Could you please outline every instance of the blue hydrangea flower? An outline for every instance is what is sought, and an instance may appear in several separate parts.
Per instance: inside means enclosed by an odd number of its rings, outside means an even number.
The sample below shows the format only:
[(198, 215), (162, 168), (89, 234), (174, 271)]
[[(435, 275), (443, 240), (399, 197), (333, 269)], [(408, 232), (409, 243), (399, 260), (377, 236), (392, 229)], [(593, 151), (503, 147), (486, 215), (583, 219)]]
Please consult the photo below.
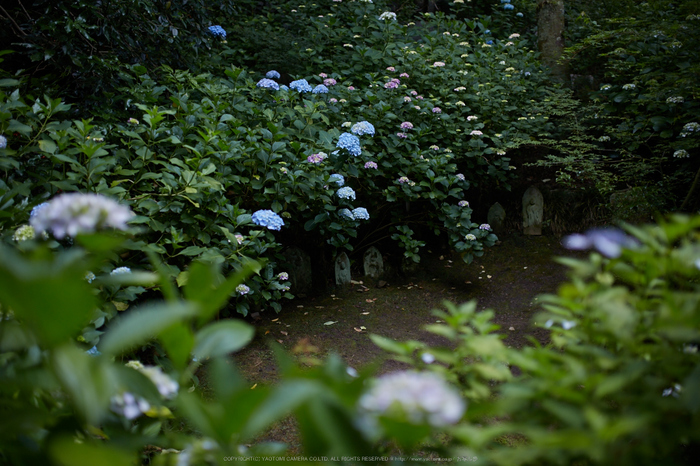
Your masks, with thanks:
[(366, 208), (360, 207), (353, 209), (352, 214), (353, 218), (357, 220), (368, 220), (370, 217), (368, 212)]
[(351, 132), (359, 136), (367, 134), (367, 135), (374, 136), (375, 132), (374, 126), (370, 123), (366, 121), (362, 121), (357, 123), (351, 127)]
[(266, 78), (273, 79), (278, 79), (281, 77), (279, 72), (278, 72), (274, 70), (271, 70), (266, 73)]
[(44, 203), (39, 204), (33, 208), (30, 214), (30, 218), (32, 218), (36, 216), (41, 210), (49, 206), (49, 204), (48, 202), (44, 202)]
[(257, 225), (266, 227), (271, 230), (275, 230), (279, 231), (284, 224), (284, 222), (281, 217), (274, 212), (270, 210), (257, 210), (252, 216), (252, 221)]
[(4, 135), (0, 135), (0, 149), (5, 149), (7, 145), (7, 140), (5, 136)]
[(504, 6), (504, 10), (513, 10), (514, 8), (514, 6), (512, 4), (508, 3), (507, 2)]
[(493, 45), (493, 41), (492, 40), (488, 40), (487, 42), (486, 40), (486, 44), (491, 45)]
[(305, 78), (300, 80), (296, 80), (290, 83), (289, 87), (292, 89), (296, 90), (301, 93), (310, 92), (313, 90)]
[(328, 87), (322, 84), (320, 84), (313, 88), (312, 93), (317, 94), (325, 94), (329, 92), (329, 91)]
[(347, 149), (351, 155), (357, 156), (361, 154), (360, 142), (358, 137), (350, 133), (344, 133), (340, 135), (337, 145), (337, 147), (343, 149)]
[(354, 218), (353, 214), (349, 209), (345, 208), (338, 210), (338, 215), (342, 217), (346, 218), (350, 220), (354, 220)]
[(518, 17), (522, 17), (524, 16), (522, 12), (517, 12), (519, 13), (516, 13), (517, 18)]
[(289, 87), (285, 85), (280, 85), (279, 88), (280, 90), (285, 91), (289, 91)]
[(337, 192), (338, 197), (342, 198), (343, 199), (348, 199), (355, 200), (356, 196), (356, 195), (353, 189), (349, 187), (341, 187)]
[(86, 354), (93, 356), (97, 356), (101, 355), (101, 354), (100, 350), (99, 352), (96, 346), (93, 346), (93, 347), (86, 351)]
[(511, 3), (511, 0), (500, 0), (500, 3)]
[(344, 179), (343, 175), (337, 174), (331, 174), (329, 178), (329, 182), (334, 182), (338, 185), (336, 186), (342, 187), (344, 184)]
[(259, 87), (268, 89), (279, 90), (279, 84), (272, 80), (271, 79), (263, 78), (257, 83), (257, 87)]
[(491, 31), (488, 29), (484, 31), (484, 34), (491, 34)]
[(216, 26), (210, 26), (208, 29), (209, 33), (215, 37), (219, 37), (223, 39), (225, 39), (227, 35), (226, 31), (220, 26), (218, 25), (214, 25)]

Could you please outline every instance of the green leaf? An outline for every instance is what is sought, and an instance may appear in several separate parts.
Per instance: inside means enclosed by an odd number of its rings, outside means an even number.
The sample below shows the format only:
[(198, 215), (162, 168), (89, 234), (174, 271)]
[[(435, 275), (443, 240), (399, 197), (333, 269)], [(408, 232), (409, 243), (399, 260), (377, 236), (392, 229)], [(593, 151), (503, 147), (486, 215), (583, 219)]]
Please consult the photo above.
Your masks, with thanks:
[(120, 466), (132, 464), (137, 464), (137, 455), (133, 452), (127, 451), (116, 447), (116, 441), (114, 446), (103, 442), (95, 442), (91, 440), (84, 440), (78, 443), (73, 436), (63, 436), (52, 441), (49, 447), (50, 454), (56, 464), (68, 466)]
[(120, 320), (115, 322), (102, 338), (100, 348), (103, 353), (113, 355), (119, 354), (137, 345), (142, 344), (159, 335), (162, 331), (176, 323), (181, 322), (197, 314), (198, 307), (195, 303), (187, 302), (177, 302), (175, 303), (162, 303), (142, 306), (131, 311)]
[(191, 330), (188, 325), (181, 323), (178, 323), (166, 329), (160, 333), (159, 338), (165, 349), (170, 359), (178, 370), (183, 370), (187, 364), (194, 345), (194, 337)]
[(222, 356), (239, 350), (246, 346), (252, 339), (254, 334), (254, 328), (241, 320), (227, 320), (211, 324), (198, 331), (195, 337), (195, 344), (193, 352), (199, 359)]
[(4, 307), (12, 309), (17, 317), (30, 327), (46, 346), (53, 346), (78, 335), (80, 331), (88, 322), (97, 303), (91, 286), (84, 279), (86, 267), (80, 260), (80, 256), (75, 252), (61, 254), (55, 263), (41, 260), (31, 261), (8, 249), (0, 248), (0, 301)]
[(43, 139), (38, 141), (39, 148), (44, 152), (51, 154), (54, 154), (57, 149), (57, 147), (55, 143), (51, 140), (47, 139)]

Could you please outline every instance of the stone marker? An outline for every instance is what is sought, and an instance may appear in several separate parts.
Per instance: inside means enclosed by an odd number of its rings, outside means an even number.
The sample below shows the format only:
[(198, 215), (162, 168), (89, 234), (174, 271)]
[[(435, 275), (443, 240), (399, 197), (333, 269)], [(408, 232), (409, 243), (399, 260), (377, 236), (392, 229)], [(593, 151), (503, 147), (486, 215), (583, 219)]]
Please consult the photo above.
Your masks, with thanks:
[(544, 203), (542, 193), (534, 186), (529, 187), (523, 195), (523, 233), (526, 235), (542, 235), (543, 206)]
[(382, 276), (384, 272), (383, 261), (381, 254), (376, 247), (371, 247), (367, 249), (364, 255), (364, 274), (374, 279), (378, 279)]
[(492, 205), (488, 212), (487, 217), (487, 222), (491, 227), (494, 233), (498, 233), (502, 232), (506, 215), (504, 208), (500, 205), (501, 204), (497, 202)]
[(309, 293), (312, 289), (312, 276), (311, 261), (309, 255), (301, 249), (297, 247), (289, 247), (283, 254), (285, 261), (286, 271), (288, 272), (290, 284), (290, 290), (293, 294), (298, 295)]
[(350, 263), (349, 259), (346, 253), (342, 251), (338, 256), (335, 263), (335, 271), (336, 285), (340, 286), (344, 286), (349, 285), (351, 280)]

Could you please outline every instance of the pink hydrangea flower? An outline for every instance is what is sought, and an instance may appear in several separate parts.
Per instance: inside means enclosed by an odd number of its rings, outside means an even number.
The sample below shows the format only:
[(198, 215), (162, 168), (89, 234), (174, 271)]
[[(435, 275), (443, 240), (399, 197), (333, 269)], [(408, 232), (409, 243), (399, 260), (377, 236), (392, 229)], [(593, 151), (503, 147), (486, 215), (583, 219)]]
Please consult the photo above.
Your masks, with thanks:
[(324, 79), (323, 83), (327, 86), (332, 86), (337, 84), (337, 81), (333, 78), (326, 78), (328, 79)]
[(388, 67), (387, 66), (386, 70), (392, 72), (396, 71), (394, 70), (396, 69), (392, 66)]
[(402, 78), (409, 78), (409, 74), (408, 74), (404, 72), (405, 73), (401, 73), (400, 76)]

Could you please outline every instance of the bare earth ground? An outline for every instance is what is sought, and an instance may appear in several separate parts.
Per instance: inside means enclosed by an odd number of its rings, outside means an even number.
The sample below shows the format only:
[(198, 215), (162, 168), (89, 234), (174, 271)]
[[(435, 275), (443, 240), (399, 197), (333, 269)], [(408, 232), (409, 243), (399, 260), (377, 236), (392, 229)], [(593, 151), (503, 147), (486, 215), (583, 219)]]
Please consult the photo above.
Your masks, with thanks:
[[(264, 313), (256, 322), (256, 337), (252, 344), (234, 356), (235, 362), (251, 384), (273, 383), (277, 377), (273, 355), (266, 342), (273, 338), (290, 352), (301, 341), (317, 347), (321, 355), (333, 352), (338, 354), (352, 367), (359, 368), (382, 357), (384, 353), (368, 339), (371, 332), (401, 341), (414, 339), (437, 345), (445, 344), (440, 338), (422, 330), (422, 326), (437, 321), (430, 311), (441, 307), (445, 299), (458, 304), (476, 298), (479, 309), (492, 308), (495, 312), (495, 322), (501, 326), (500, 332), (506, 335), (505, 344), (517, 347), (528, 344), (526, 336), (531, 335), (541, 340), (547, 336), (531, 325), (532, 316), (537, 311), (536, 296), (543, 293), (554, 293), (566, 277), (566, 269), (553, 261), (554, 257), (572, 254), (560, 245), (560, 238), (552, 236), (525, 237), (514, 234), (504, 238), (500, 244), (488, 249), (482, 257), (467, 265), (455, 254), (432, 252), (424, 254), (418, 272), (389, 279), (384, 287), (353, 285), (349, 290), (336, 290), (324, 295), (289, 301), (280, 314)], [(286, 442), (294, 452), (299, 443), (293, 419), (278, 423), (259, 440)], [(398, 362), (384, 361), (380, 371), (385, 372), (401, 368)], [(323, 325), (329, 321), (336, 322), (331, 325)]]

